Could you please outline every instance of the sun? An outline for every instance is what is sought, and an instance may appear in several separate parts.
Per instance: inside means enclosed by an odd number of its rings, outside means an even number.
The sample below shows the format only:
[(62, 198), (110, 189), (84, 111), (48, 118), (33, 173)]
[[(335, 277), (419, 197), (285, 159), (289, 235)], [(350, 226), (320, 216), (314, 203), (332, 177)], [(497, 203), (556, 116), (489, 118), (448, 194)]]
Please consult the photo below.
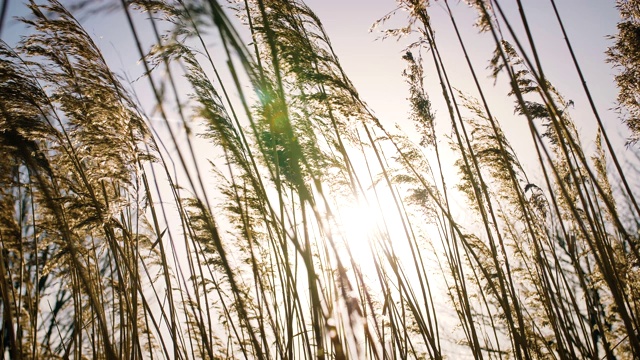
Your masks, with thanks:
[(390, 191), (370, 191), (360, 196), (357, 201), (343, 202), (333, 209), (335, 224), (335, 233), (347, 252), (352, 256), (354, 261), (362, 266), (366, 263), (372, 263), (374, 257), (378, 256), (384, 248), (394, 253), (402, 248), (400, 239), (405, 233), (404, 214), (398, 211), (396, 201)]
[(352, 245), (362, 245), (371, 240), (371, 237), (380, 229), (380, 224), (381, 216), (374, 206), (372, 206), (365, 202), (358, 202), (344, 205), (337, 209), (337, 215), (339, 218), (339, 226), (345, 241)]

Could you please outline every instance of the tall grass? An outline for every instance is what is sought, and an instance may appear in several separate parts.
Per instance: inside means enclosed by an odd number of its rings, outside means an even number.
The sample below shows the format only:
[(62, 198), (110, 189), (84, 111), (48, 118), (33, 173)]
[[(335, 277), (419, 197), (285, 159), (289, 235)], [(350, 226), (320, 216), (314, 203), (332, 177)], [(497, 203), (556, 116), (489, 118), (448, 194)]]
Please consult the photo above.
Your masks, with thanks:
[[(640, 357), (640, 253), (638, 247), (639, 208), (634, 193), (638, 175), (626, 157), (617, 152), (605, 128), (554, 0), (552, 18), (559, 23), (596, 124), (595, 151), (588, 152), (570, 115), (573, 102), (564, 98), (545, 74), (525, 10), (509, 18), (498, 0), (469, 1), (476, 11), (478, 30), (494, 44), (488, 74), (509, 87), (506, 97), (530, 137), (533, 164), (523, 165), (497, 117), (483, 80), (485, 63), (476, 63), (448, 0), (436, 2), (445, 9), (475, 88), (473, 96), (457, 90), (431, 20), (432, 3), (415, 0), (397, 1), (397, 7), (408, 15), (404, 28), (387, 30), (387, 36), (418, 36), (404, 55), (408, 100), (417, 138), (406, 137), (376, 117), (344, 72), (318, 16), (300, 0), (239, 0), (226, 7), (216, 1), (124, 1), (112, 10), (122, 13), (144, 70), (145, 90), (135, 95), (109, 67), (90, 35), (61, 3), (51, 0), (42, 5), (30, 1), (24, 37), (16, 44), (0, 43), (0, 183), (0, 279), (3, 358), (171, 358), (404, 359), (408, 358), (629, 359)], [(623, 20), (607, 56), (619, 70), (619, 109), (632, 132), (629, 154), (637, 138), (637, 91), (633, 80), (637, 65), (637, 2), (619, 0)], [(367, 212), (368, 223), (355, 230), (349, 211)], [(425, 82), (437, 83), (441, 91), (428, 94)], [(436, 112), (432, 100), (438, 96), (447, 107)], [(148, 112), (138, 102), (153, 102)], [(453, 161), (458, 174), (447, 171)]]

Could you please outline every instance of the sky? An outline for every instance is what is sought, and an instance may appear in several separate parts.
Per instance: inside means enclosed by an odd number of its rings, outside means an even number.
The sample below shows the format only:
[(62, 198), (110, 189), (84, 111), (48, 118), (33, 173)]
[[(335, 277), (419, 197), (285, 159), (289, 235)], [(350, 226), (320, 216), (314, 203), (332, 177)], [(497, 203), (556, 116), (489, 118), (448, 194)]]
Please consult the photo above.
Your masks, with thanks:
[[(386, 124), (398, 122), (405, 128), (410, 126), (406, 120), (408, 111), (407, 88), (400, 74), (406, 65), (401, 58), (404, 49), (410, 41), (389, 39), (381, 40), (380, 28), (369, 32), (371, 25), (378, 19), (396, 8), (396, 2), (391, 0), (310, 0), (306, 2), (322, 20), (334, 48), (346, 73), (354, 83), (360, 94)], [(619, 16), (613, 1), (591, 0), (564, 0), (556, 2), (590, 89), (593, 93), (599, 111), (603, 113), (609, 132), (625, 134), (625, 130), (615, 114), (608, 110), (615, 106), (616, 91), (613, 80), (615, 72), (605, 61), (604, 51), (612, 42), (606, 37), (615, 33)], [(588, 104), (556, 20), (548, 0), (529, 0), (523, 2), (547, 76), (565, 97), (574, 101), (576, 109), (571, 113), (579, 128), (587, 134), (592, 134), (595, 129), (593, 116), (588, 111)], [(452, 77), (454, 86), (465, 92), (476, 94), (458, 42), (454, 37), (453, 28), (442, 5), (443, 1), (431, 1), (431, 15), (440, 49)], [(472, 25), (477, 14), (462, 1), (449, 1), (476, 68), (487, 89), (492, 86), (493, 80), (488, 78), (487, 67), (494, 48), (491, 38), (480, 34)], [(506, 98), (507, 88), (502, 84), (497, 87), (492, 106), (497, 109), (496, 115), (508, 132), (517, 132), (526, 126), (521, 120), (517, 126), (509, 126), (513, 117), (511, 100)], [(436, 121), (444, 122), (448, 121), (437, 79), (428, 64), (425, 83), (436, 110)], [(513, 20), (517, 18), (515, 1), (500, 1)], [(398, 13), (399, 24), (403, 24), (406, 14)]]
[[(381, 30), (405, 23), (406, 14), (399, 12), (388, 23), (370, 32), (372, 23), (397, 8), (395, 0), (307, 0), (307, 5), (318, 15), (326, 30), (343, 67), (363, 98), (383, 122), (390, 127), (397, 122), (410, 134), (412, 127), (407, 121), (409, 108), (407, 87), (401, 74), (406, 65), (401, 58), (408, 43), (416, 39), (381, 39)], [(615, 106), (616, 91), (613, 81), (614, 70), (605, 61), (604, 51), (611, 43), (607, 36), (615, 33), (618, 14), (613, 1), (591, 0), (557, 0), (560, 13), (598, 107), (612, 135), (625, 134), (625, 130), (617, 116), (609, 110)], [(573, 119), (585, 134), (592, 134), (595, 129), (592, 115), (586, 111), (588, 106), (558, 25), (551, 11), (550, 0), (528, 0), (523, 2), (528, 16), (547, 76), (565, 97), (574, 101)], [(108, 16), (92, 17), (83, 22), (88, 31), (103, 50), (108, 62), (114, 70), (134, 81), (143, 71), (122, 13), (117, 12)], [(432, 1), (430, 10), (438, 44), (455, 87), (472, 95), (476, 93), (442, 0)], [(493, 80), (488, 78), (487, 66), (494, 47), (489, 36), (479, 34), (473, 23), (477, 14), (463, 1), (449, 1), (462, 32), (463, 39), (469, 48), (471, 56), (485, 88), (492, 87)], [(524, 126), (509, 126), (513, 117), (511, 100), (506, 99), (507, 86), (498, 83), (491, 107), (508, 132), (516, 132)], [(438, 123), (445, 129), (448, 115), (432, 67), (427, 60), (425, 83), (435, 109)], [(10, 43), (16, 42), (22, 28), (12, 19), (6, 19), (3, 28), (2, 39)], [(9, 2), (8, 15), (24, 15), (23, 1), (13, 0)], [(501, 2), (512, 19), (517, 19), (515, 0)]]
[[(409, 107), (407, 86), (401, 74), (406, 65), (402, 57), (406, 48), (415, 38), (382, 40), (381, 29), (406, 24), (406, 13), (398, 12), (387, 24), (370, 31), (372, 23), (397, 8), (394, 0), (310, 0), (306, 2), (322, 21), (342, 66), (363, 99), (372, 109), (387, 129), (391, 129), (396, 125), (414, 141), (418, 141), (414, 126), (409, 119)], [(615, 70), (606, 61), (605, 50), (613, 43), (608, 37), (615, 33), (619, 16), (614, 1), (588, 0), (557, 0), (558, 10), (604, 124), (620, 159), (635, 158), (625, 146), (628, 130), (613, 109), (617, 92), (614, 81)], [(487, 68), (495, 46), (489, 34), (479, 34), (474, 24), (478, 14), (463, 1), (449, 1), (483, 89), (487, 93), (492, 114), (497, 118), (523, 166), (529, 181), (535, 184), (545, 184), (525, 118), (514, 115), (513, 108), (514, 100), (508, 97), (509, 86), (505, 75), (500, 76), (495, 86)], [(523, 3), (546, 76), (565, 98), (574, 102), (570, 114), (576, 125), (588, 155), (595, 149), (596, 122), (556, 20), (549, 0), (528, 0)], [(430, 14), (438, 45), (453, 86), (464, 93), (477, 97), (477, 91), (442, 0), (431, 1)], [(436, 118), (441, 154), (445, 160), (444, 177), (455, 180), (459, 175), (453, 164), (455, 156), (448, 146), (447, 135), (451, 135), (450, 119), (429, 53), (423, 52), (425, 71), (425, 84)], [(501, 4), (519, 34), (523, 34), (515, 0), (501, 0)], [(453, 203), (459, 210), (456, 215), (462, 223), (467, 222), (467, 200), (461, 197), (453, 197)]]

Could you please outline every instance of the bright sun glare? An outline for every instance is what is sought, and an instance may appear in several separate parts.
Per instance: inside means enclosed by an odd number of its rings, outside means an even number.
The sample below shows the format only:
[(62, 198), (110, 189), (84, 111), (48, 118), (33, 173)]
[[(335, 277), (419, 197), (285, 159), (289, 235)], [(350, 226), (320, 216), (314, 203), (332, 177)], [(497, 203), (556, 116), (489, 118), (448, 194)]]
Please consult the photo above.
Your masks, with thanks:
[(348, 246), (354, 259), (361, 267), (366, 268), (373, 266), (373, 260), (372, 251), (379, 254), (380, 246), (385, 247), (393, 243), (395, 253), (402, 250), (396, 246), (403, 242), (393, 242), (389, 240), (397, 239), (404, 231), (402, 220), (398, 214), (394, 200), (390, 193), (378, 191), (377, 195), (370, 191), (366, 198), (361, 197), (359, 201), (344, 204), (335, 210), (338, 223), (337, 233), (343, 241), (344, 245)]

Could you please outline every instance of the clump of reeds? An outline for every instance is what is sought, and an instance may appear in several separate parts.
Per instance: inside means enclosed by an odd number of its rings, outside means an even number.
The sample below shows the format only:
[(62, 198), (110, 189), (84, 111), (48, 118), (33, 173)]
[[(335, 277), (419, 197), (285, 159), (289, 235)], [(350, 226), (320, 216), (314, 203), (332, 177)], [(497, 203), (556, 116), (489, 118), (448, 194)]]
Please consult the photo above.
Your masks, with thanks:
[[(636, 173), (623, 171), (625, 159), (616, 154), (585, 84), (597, 128), (595, 153), (587, 153), (570, 113), (571, 105), (544, 75), (525, 12), (507, 18), (499, 1), (469, 1), (478, 13), (478, 28), (495, 46), (488, 74), (510, 86), (505, 98), (513, 102), (514, 115), (527, 126), (537, 164), (525, 167), (493, 112), (488, 88), (484, 87), (448, 1), (442, 1), (475, 85), (474, 96), (457, 91), (431, 22), (430, 2), (411, 0), (397, 2), (408, 15), (406, 28), (388, 30), (388, 36), (415, 34), (418, 38), (404, 55), (411, 115), (419, 136), (417, 144), (382, 123), (362, 100), (344, 72), (319, 18), (300, 0), (244, 0), (225, 9), (216, 1), (122, 1), (121, 7), (137, 50), (147, 87), (139, 97), (150, 99), (154, 109), (146, 113), (135, 96), (109, 67), (95, 43), (71, 13), (55, 0), (42, 5), (29, 2), (30, 15), (22, 19), (27, 31), (18, 44), (0, 43), (0, 274), (3, 356), (11, 358), (254, 358), (321, 359), (453, 358), (461, 354), (475, 358), (619, 359), (640, 357), (638, 207), (633, 191)], [(626, 122), (635, 133), (636, 90), (632, 82), (635, 64), (637, 5), (634, 1), (617, 1), (624, 18), (608, 56), (621, 70), (619, 104), (629, 113)], [(372, 209), (370, 228), (352, 231), (346, 209), (356, 203)], [(459, 222), (457, 201), (464, 197), (468, 222)], [(432, 100), (438, 95), (446, 105), (436, 118)], [(565, 36), (577, 74), (583, 75), (569, 39)], [(424, 81), (437, 83), (442, 92), (428, 95)], [(447, 172), (450, 152), (455, 154), (456, 177)], [(563, 19), (552, 0), (553, 16), (564, 30)], [(152, 126), (151, 117), (162, 119), (163, 126)], [(513, 31), (516, 22), (525, 29), (524, 35)], [(451, 124), (445, 134), (437, 122)]]

